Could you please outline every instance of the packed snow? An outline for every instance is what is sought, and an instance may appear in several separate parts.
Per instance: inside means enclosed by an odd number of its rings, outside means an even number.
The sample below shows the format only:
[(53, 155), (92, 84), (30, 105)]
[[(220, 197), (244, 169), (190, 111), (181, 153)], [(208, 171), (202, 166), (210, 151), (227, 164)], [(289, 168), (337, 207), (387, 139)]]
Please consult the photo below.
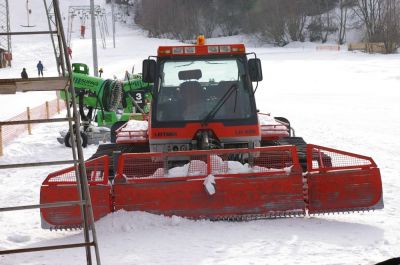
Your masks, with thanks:
[(117, 140), (118, 142), (125, 141), (135, 142), (139, 141), (147, 141), (148, 139), (147, 130), (148, 132), (148, 123), (147, 121), (135, 120), (129, 120), (128, 122), (124, 124), (121, 128), (117, 130)]
[[(292, 166), (283, 168), (270, 168), (258, 166), (251, 166), (247, 163), (243, 164), (237, 161), (224, 161), (220, 156), (216, 155), (211, 155), (210, 159), (211, 167), (211, 174), (244, 174), (248, 173), (271, 172), (284, 172), (286, 175), (291, 173)], [(164, 168), (159, 168), (149, 177), (156, 178), (165, 177), (172, 178), (176, 177), (195, 176), (204, 176), (207, 172), (207, 163), (203, 161), (199, 160), (192, 160), (189, 162), (182, 166), (174, 167), (165, 172)]]
[(148, 121), (130, 120), (129, 120), (123, 128), (122, 131), (131, 131), (129, 130), (136, 131), (147, 131), (148, 129)]
[[(361, 154), (371, 156), (380, 167), (382, 177), (385, 209), (373, 212), (240, 222), (227, 222), (195, 221), (177, 217), (164, 217), (141, 212), (130, 212), (120, 211), (110, 214), (96, 223), (102, 264), (124, 265), (143, 264), (373, 264), (386, 259), (398, 256), (400, 252), (400, 197), (399, 193), (400, 121), (400, 55), (373, 55), (349, 52), (344, 49), (338, 52), (316, 51), (314, 43), (296, 43), (287, 48), (262, 47), (243, 36), (207, 40), (211, 43), (246, 42), (248, 52), (253, 50), (262, 61), (264, 80), (260, 84), (256, 95), (259, 111), (289, 118), (298, 136), (302, 136), (308, 142)], [(126, 69), (134, 67), (139, 73), (142, 60), (155, 53), (159, 45), (179, 44), (173, 40), (147, 38), (146, 33), (134, 26), (118, 25), (117, 30), (116, 49), (112, 48), (112, 38), (108, 38), (107, 49), (99, 49), (99, 66), (103, 68), (105, 77), (122, 77)], [(5, 249), (81, 242), (84, 238), (81, 231), (51, 231), (41, 229), (39, 210), (0, 213), (0, 249)], [(35, 125), (32, 135), (24, 134), (5, 147), (4, 156), (0, 158), (0, 164), (71, 159), (71, 151), (56, 141), (60, 130), (65, 129), (66, 124), (54, 124)], [(63, 167), (62, 166), (0, 170), (0, 200), (3, 207), (38, 203), (41, 183), (48, 174)], [(35, 76), (35, 64), (40, 58), (46, 66), (45, 75), (56, 75), (55, 63), (49, 38), (43, 36), (13, 37), (13, 68), (0, 70), (0, 78), (18, 78), (23, 67), (27, 67), (29, 75)], [(19, 264), (85, 264), (85, 249), (70, 249), (54, 251), (0, 256), (0, 264), (10, 265)], [(1, 121), (20, 113), (30, 104), (42, 104), (45, 99), (55, 95), (47, 92), (37, 96), (27, 93), (10, 96), (0, 95)], [(73, 61), (86, 63), (91, 67), (89, 30), (86, 39), (79, 39), (77, 24), (72, 43)], [(10, 0), (13, 28), (26, 23), (24, 0)], [(39, 29), (47, 24), (39, 19), (42, 1), (30, 1), (33, 10), (32, 19)], [(63, 15), (67, 18), (67, 6), (83, 4), (78, 0), (61, 1)], [(91, 145), (83, 150), (86, 158), (95, 152), (97, 146)]]

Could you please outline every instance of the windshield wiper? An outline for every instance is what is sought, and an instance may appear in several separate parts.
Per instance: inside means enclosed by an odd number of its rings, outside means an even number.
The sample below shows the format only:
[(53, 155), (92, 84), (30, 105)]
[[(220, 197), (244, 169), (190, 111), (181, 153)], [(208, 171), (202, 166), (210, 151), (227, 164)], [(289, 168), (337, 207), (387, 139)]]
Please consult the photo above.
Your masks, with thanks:
[(194, 62), (193, 60), (192, 62), (186, 63), (188, 64), (179, 65), (175, 66), (175, 68), (189, 66), (195, 63)]
[(226, 64), (228, 63), (222, 62), (215, 62), (205, 61), (205, 63), (210, 64)]
[(202, 125), (206, 125), (208, 121), (213, 119), (217, 113), (230, 97), (232, 94), (232, 93), (236, 92), (235, 102), (234, 111), (236, 110), (236, 106), (237, 96), (238, 85), (235, 83), (236, 84), (232, 84), (232, 85), (219, 100), (216, 104), (202, 121), (201, 123)]

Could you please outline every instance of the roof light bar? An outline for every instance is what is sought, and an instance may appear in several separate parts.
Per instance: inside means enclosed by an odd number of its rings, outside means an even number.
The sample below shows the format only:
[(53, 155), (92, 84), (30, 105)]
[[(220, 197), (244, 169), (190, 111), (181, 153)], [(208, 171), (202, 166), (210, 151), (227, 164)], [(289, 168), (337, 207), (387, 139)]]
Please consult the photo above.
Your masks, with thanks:
[(183, 54), (183, 47), (173, 47), (172, 50), (172, 54)]
[(204, 45), (182, 46), (160, 46), (158, 50), (158, 56), (194, 56), (207, 55), (214, 54), (212, 55), (225, 54), (245, 54), (245, 46), (242, 44), (230, 44), (228, 45)]
[(230, 53), (231, 51), (231, 46), (227, 45), (222, 45), (224, 46), (219, 46), (219, 49), (221, 53)]
[(190, 46), (192, 47), (185, 47), (184, 49), (184, 53), (187, 54), (195, 54), (196, 52), (196, 50), (194, 46)]
[(219, 51), (219, 50), (218, 46), (208, 46), (208, 53), (218, 53)]

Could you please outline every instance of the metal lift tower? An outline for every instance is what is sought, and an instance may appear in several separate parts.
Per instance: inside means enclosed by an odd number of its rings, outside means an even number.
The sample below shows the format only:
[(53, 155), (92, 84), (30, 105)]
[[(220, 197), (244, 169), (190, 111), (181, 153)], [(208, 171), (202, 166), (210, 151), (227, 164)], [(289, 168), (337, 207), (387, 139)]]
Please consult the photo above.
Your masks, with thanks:
[[(0, 32), (10, 32), (9, 8), (8, 0), (0, 0)], [(1, 49), (9, 54), (11, 54), (11, 35), (0, 35), (0, 49)]]

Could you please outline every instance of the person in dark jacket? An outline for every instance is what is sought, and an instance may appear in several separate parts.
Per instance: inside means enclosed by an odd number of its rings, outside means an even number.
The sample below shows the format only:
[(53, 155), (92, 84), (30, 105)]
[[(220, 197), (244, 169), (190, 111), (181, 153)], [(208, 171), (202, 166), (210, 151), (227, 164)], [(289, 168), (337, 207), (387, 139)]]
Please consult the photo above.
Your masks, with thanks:
[(41, 61), (39, 61), (37, 65), (38, 73), (39, 78), (41, 75), (43, 78), (43, 71), (44, 67)]
[(28, 79), (28, 75), (26, 71), (26, 67), (25, 69), (24, 67), (21, 73), (21, 78), (24, 79)]

